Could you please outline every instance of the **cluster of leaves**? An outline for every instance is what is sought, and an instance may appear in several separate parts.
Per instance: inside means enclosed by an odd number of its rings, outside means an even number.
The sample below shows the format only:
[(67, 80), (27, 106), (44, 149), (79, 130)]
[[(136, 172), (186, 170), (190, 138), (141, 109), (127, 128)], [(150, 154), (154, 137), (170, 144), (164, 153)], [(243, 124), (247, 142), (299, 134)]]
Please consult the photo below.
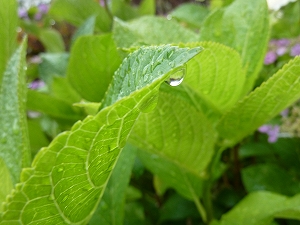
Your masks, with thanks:
[[(295, 57), (264, 82), (254, 89), (262, 67), (270, 35), (269, 13), (266, 2), (259, 0), (247, 1), (241, 0), (229, 1), (211, 11), (197, 4), (185, 4), (174, 10), (167, 19), (155, 15), (155, 1), (143, 0), (139, 6), (132, 6), (126, 1), (115, 0), (103, 6), (92, 0), (54, 0), (44, 21), (21, 20), (20, 25), (25, 32), (37, 36), (47, 51), (39, 55), (41, 62), (26, 64), (27, 37), (25, 36), (17, 49), (17, 1), (0, 0), (0, 35), (3, 40), (0, 44), (0, 73), (1, 77), (0, 110), (0, 178), (2, 182), (0, 189), (0, 224), (192, 224), (231, 225), (280, 224), (281, 220), (293, 225), (293, 220), (300, 220), (300, 206), (299, 139), (281, 139), (271, 146), (266, 140), (266, 136), (254, 132), (262, 125), (300, 98), (300, 57)], [(50, 26), (52, 20), (67, 22), (78, 27), (66, 48), (62, 35)], [(26, 81), (40, 79), (46, 84), (42, 90), (27, 89)], [(43, 113), (32, 117), (30, 111)]]

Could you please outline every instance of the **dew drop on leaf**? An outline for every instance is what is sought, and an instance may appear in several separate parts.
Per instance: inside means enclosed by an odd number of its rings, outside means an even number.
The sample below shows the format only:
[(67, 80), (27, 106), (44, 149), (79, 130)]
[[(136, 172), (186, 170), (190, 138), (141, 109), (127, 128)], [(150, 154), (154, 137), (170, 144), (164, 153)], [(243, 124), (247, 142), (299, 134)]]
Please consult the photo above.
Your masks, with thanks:
[(186, 66), (183, 66), (173, 72), (166, 81), (170, 86), (177, 86), (182, 83), (183, 80), (186, 73)]
[(64, 168), (62, 167), (61, 166), (58, 170), (58, 172), (63, 172)]

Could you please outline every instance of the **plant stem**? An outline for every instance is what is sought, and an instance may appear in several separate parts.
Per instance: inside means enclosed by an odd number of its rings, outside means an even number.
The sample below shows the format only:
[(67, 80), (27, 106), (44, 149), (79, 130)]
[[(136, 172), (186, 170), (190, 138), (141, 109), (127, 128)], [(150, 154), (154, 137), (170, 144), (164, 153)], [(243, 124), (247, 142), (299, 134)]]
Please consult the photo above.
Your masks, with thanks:
[(199, 213), (204, 223), (205, 223), (209, 222), (207, 220), (207, 214), (205, 209), (201, 203), (198, 197), (193, 195), (193, 199)]

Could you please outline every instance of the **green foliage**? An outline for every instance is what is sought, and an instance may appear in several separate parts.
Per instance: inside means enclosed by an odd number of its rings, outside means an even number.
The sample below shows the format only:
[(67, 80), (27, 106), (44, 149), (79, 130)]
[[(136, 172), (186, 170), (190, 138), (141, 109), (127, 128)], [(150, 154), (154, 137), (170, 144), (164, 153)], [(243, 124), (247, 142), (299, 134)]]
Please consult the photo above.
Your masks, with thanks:
[(257, 0), (251, 1), (237, 0), (225, 8), (219, 9), (211, 14), (204, 22), (200, 32), (201, 35), (200, 40), (220, 42), (237, 50), (242, 57), (243, 67), (247, 69), (246, 77), (245, 90), (247, 92), (251, 89), (260, 69), (261, 68), (267, 46), (269, 31), (269, 25), (266, 1)]
[(15, 0), (8, 1), (4, 0), (1, 0), (0, 3), (1, 7), (0, 8), (0, 25), (1, 23), (0, 32), (1, 41), (0, 44), (0, 83), (1, 85), (2, 81), (3, 74), (6, 68), (6, 65), (8, 61), (12, 55), (15, 50), (16, 46), (17, 29), (18, 25), (17, 12), (17, 1)]
[[(300, 182), (299, 137), (287, 138), (288, 134), (274, 143), (267, 143), (267, 135), (256, 132), (259, 127), (266, 123), (274, 125), (279, 124), (282, 117), (276, 116), (300, 98), (299, 72), (300, 68), (300, 56), (296, 57), (277, 70), (287, 59), (282, 60), (271, 70), (261, 68), (269, 39), (270, 27), (268, 10), (265, 0), (246, 1), (240, 0), (212, 1), (210, 8), (196, 4), (184, 4), (172, 11), (167, 18), (155, 15), (155, 0), (144, 0), (136, 6), (132, 1), (119, 0), (105, 1), (100, 4), (93, 0), (52, 0), (49, 14), (41, 20), (25, 19), (20, 22), (22, 29), (38, 39), (46, 49), (37, 56), (27, 55), (29, 70), (26, 75), (26, 37), (16, 51), (17, 6), (15, 1), (0, 1), (0, 19), (8, 28), (0, 28), (3, 40), (0, 46), (0, 72), (2, 79), (0, 99), (0, 177), (1, 182), (0, 193), (0, 224), (131, 224), (203, 224), (218, 225), (294, 224), (288, 220), (300, 220)], [(61, 38), (66, 35), (50, 25), (53, 18), (57, 28), (66, 22), (78, 27), (68, 41)], [(272, 35), (278, 34), (291, 18), (287, 17), (273, 25)], [(26, 90), (26, 78), (30, 82), (40, 79), (43, 86), (28, 85), (33, 89)], [(294, 3), (283, 8), (287, 12), (295, 12), (298, 6)], [(264, 82), (260, 85), (254, 86), (257, 77)], [(285, 119), (294, 116), (298, 111), (292, 111)], [(1, 20), (5, 17), (11, 19), (11, 24)], [(293, 29), (289, 35), (296, 35), (297, 31)], [(265, 71), (275, 71), (266, 76)], [(33, 46), (30, 39), (27, 46)], [(35, 157), (31, 164), (31, 154)]]
[[(149, 101), (155, 96), (161, 83), (171, 75), (173, 70), (181, 66), (198, 53), (199, 49), (188, 50), (169, 46), (141, 48), (125, 59), (115, 74), (113, 82), (103, 103), (104, 108), (95, 116), (90, 116), (74, 125), (71, 130), (57, 136), (47, 148), (43, 148), (36, 156), (31, 168), (23, 169), (21, 176), (21, 183), (17, 185), (14, 193), (4, 207), (4, 211), (1, 218), (2, 224), (7, 223), (21, 219), (22, 223), (34, 223), (44, 221), (55, 223), (84, 223), (88, 221), (101, 197), (111, 172), (130, 131), (142, 108), (149, 107)], [(147, 66), (148, 78), (141, 81), (134, 81), (139, 67)], [(126, 84), (126, 88), (122, 87), (124, 80), (133, 81)], [(160, 62), (152, 66), (158, 60)], [(37, 209), (37, 213), (32, 213)], [(121, 88), (124, 92), (120, 93)]]

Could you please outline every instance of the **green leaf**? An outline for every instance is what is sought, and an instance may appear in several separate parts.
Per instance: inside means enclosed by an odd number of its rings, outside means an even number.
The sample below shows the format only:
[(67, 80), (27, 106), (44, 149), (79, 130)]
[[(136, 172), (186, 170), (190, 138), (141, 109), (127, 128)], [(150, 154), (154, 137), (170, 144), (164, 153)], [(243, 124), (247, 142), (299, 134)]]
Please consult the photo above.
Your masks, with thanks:
[(107, 34), (108, 35), (92, 36), (88, 36), (80, 37), (73, 47), (71, 51), (71, 55), (70, 60), (68, 67), (67, 73), (67, 77), (72, 85), (79, 94), (88, 101), (97, 102), (101, 101), (111, 81), (113, 74), (120, 64), (121, 60), (118, 53), (114, 42), (111, 35)]
[(246, 197), (231, 210), (222, 216), (220, 225), (259, 225), (270, 224), (274, 217), (279, 218), (287, 218), (300, 220), (300, 196), (299, 194), (291, 198), (286, 197), (281, 195), (269, 192), (258, 192), (250, 194)]
[[(13, 181), (12, 181), (10, 172), (7, 167), (3, 159), (1, 157), (0, 159), (0, 178), (2, 185), (1, 183), (0, 192), (0, 204), (2, 204), (2, 202), (5, 202), (6, 196), (10, 193), (13, 188)], [(0, 214), (2, 211), (2, 207), (0, 207)]]
[(261, 190), (271, 191), (274, 192), (285, 195), (292, 196), (300, 192), (300, 185), (299, 181), (297, 182), (293, 176), (285, 170), (277, 165), (268, 163), (269, 164), (262, 164), (254, 165), (247, 167), (242, 170), (242, 175), (243, 183), (247, 191), (250, 192)]
[(214, 152), (214, 147), (216, 134), (209, 120), (200, 112), (183, 100), (172, 94), (162, 91), (161, 90), (158, 101), (158, 107), (153, 112), (141, 115), (134, 128), (130, 136), (130, 141), (140, 149), (139, 156), (143, 162), (153, 173), (158, 175), (172, 187), (176, 189), (181, 194), (191, 199), (201, 194), (201, 182), (198, 180), (203, 180), (207, 178), (206, 169), (211, 159)]
[[(103, 103), (104, 108), (95, 116), (89, 116), (85, 119), (76, 123), (71, 130), (58, 135), (47, 148), (43, 148), (36, 156), (31, 168), (23, 169), (21, 176), (21, 183), (17, 185), (15, 190), (4, 206), (5, 210), (0, 219), (0, 224), (9, 224), (18, 220), (25, 224), (34, 223), (65, 224), (86, 224), (94, 211), (103, 193), (109, 177), (121, 150), (125, 144), (131, 128), (140, 114), (140, 108), (145, 108), (149, 102), (157, 93), (160, 85), (176, 70), (201, 51), (197, 48), (190, 49), (167, 46), (141, 48), (126, 58), (116, 72), (111, 86)], [(148, 68), (146, 75), (140, 72), (140, 68)], [(158, 63), (152, 66), (154, 62)]]
[(194, 204), (190, 201), (181, 197), (180, 195), (175, 194), (171, 196), (170, 196), (164, 204), (161, 209), (160, 221), (167, 221), (169, 220), (174, 221), (182, 219), (186, 219), (188, 217), (197, 217), (198, 215), (197, 209), (196, 209)]
[(9, 170), (11, 174), (12, 183), (14, 184), (19, 181), (19, 177), (22, 167), (25, 167), (29, 165), (31, 161), (29, 142), (27, 127), (25, 106), (26, 96), (26, 83), (25, 79), (27, 38), (24, 38), (21, 45), (15, 52), (9, 61), (3, 77), (0, 96), (0, 139), (1, 144), (0, 147), (0, 156)]
[(203, 41), (213, 41), (222, 43), (235, 49), (241, 54), (243, 66), (247, 71), (246, 75), (247, 79), (245, 89), (245, 93), (252, 89), (254, 82), (257, 77), (262, 65), (267, 47), (269, 30), (269, 23), (268, 19), (269, 15), (266, 1), (256, 0), (251, 1), (237, 0), (226, 8), (222, 8), (212, 13), (204, 22), (200, 32), (201, 33), (200, 40)]
[(70, 104), (72, 104), (80, 101), (81, 99), (81, 97), (79, 95), (73, 88), (65, 77), (53, 77), (53, 83), (52, 81), (51, 91), (53, 96), (58, 98)]
[(205, 7), (202, 6), (198, 4), (192, 3), (186, 3), (178, 6), (175, 10), (170, 13), (170, 16), (172, 16), (172, 18), (175, 18), (181, 22), (183, 22), (187, 24), (192, 27), (200, 28), (204, 20), (208, 15), (209, 14), (209, 10)]
[(143, 0), (140, 4), (138, 9), (139, 15), (155, 15), (156, 9), (155, 2), (156, 4), (155, 0)]
[(188, 86), (203, 98), (209, 101), (218, 111), (223, 112), (229, 109), (238, 101), (241, 96), (245, 80), (245, 74), (242, 68), (242, 63), (239, 55), (236, 51), (221, 44), (210, 42), (197, 42), (199, 43), (188, 44), (184, 44), (180, 46), (191, 47), (200, 46), (204, 48), (204, 51), (188, 63), (189, 68), (185, 79), (184, 84)]
[(91, 225), (96, 225), (100, 224), (105, 225), (122, 225), (124, 217), (124, 211), (125, 197), (126, 191), (130, 178), (131, 172), (134, 162), (136, 155), (136, 149), (128, 145), (126, 145), (120, 154), (120, 155), (110, 177), (102, 198), (99, 204), (97, 209), (89, 223)]
[(80, 119), (82, 119), (83, 115), (77, 107), (76, 108), (74, 107), (66, 101), (61, 99), (54, 96), (48, 95), (48, 94), (32, 90), (28, 90), (27, 103), (27, 109), (35, 111), (42, 112), (48, 115), (53, 118), (58, 119), (60, 119), (74, 123)]
[(129, 22), (125, 22), (115, 18), (113, 30), (114, 38), (118, 47), (128, 47), (139, 44), (143, 44), (154, 45), (175, 43), (186, 42), (192, 42), (197, 41), (198, 35), (190, 30), (183, 27), (175, 21), (170, 21), (164, 18), (157, 17), (153, 16), (146, 16), (133, 20)]
[(50, 86), (52, 82), (53, 76), (57, 75), (60, 76), (65, 76), (69, 58), (69, 54), (67, 53), (44, 53), (40, 54), (42, 62), (39, 65), (39, 72), (41, 79), (45, 82)]
[(94, 32), (95, 24), (96, 20), (96, 16), (91, 16), (78, 28), (72, 37), (71, 41), (71, 45), (73, 45), (76, 40), (81, 36), (86, 35), (92, 35)]
[(147, 15), (154, 15), (155, 13), (155, 1), (153, 0), (144, 0), (140, 2), (139, 6), (135, 6), (130, 3), (130, 1), (118, 0), (112, 0), (110, 6), (111, 11), (114, 16), (120, 19), (125, 21), (140, 17), (140, 16)]
[(51, 53), (60, 52), (64, 52), (65, 50), (64, 42), (62, 37), (60, 33), (57, 31), (53, 29), (47, 28), (49, 29), (41, 29), (38, 34), (38, 36), (40, 40), (44, 46), (48, 53), (49, 52), (53, 52)]
[(280, 13), (282, 13), (282, 15), (280, 18), (276, 18), (275, 22), (272, 26), (272, 28), (271, 33), (272, 31), (271, 37), (275, 39), (279, 39), (289, 37), (296, 37), (300, 34), (300, 30), (298, 25), (300, 21), (300, 16), (299, 12), (300, 10), (300, 6), (299, 2), (295, 1), (296, 2), (289, 2), (286, 6), (281, 8)]
[(111, 27), (112, 21), (110, 17), (104, 8), (102, 8), (98, 2), (93, 0), (56, 0), (52, 1), (50, 10), (49, 11), (49, 15), (53, 16), (57, 20), (62, 21), (66, 21), (76, 26), (80, 26), (92, 15), (96, 15), (97, 17), (95, 26), (97, 30), (104, 32), (110, 31)]
[(0, 35), (1, 39), (0, 44), (0, 84), (1, 86), (3, 74), (6, 68), (8, 61), (17, 47), (17, 34), (18, 20), (17, 11), (18, 5), (16, 0), (9, 0), (11, 1), (4, 0), (0, 0), (0, 25), (1, 23), (0, 30)]
[(260, 126), (265, 123), (285, 109), (295, 101), (300, 98), (300, 84), (299, 79), (300, 61), (300, 57), (296, 57), (292, 60), (268, 80), (238, 103), (222, 118), (217, 127), (221, 136), (225, 139), (225, 144), (232, 145), (253, 132)]

